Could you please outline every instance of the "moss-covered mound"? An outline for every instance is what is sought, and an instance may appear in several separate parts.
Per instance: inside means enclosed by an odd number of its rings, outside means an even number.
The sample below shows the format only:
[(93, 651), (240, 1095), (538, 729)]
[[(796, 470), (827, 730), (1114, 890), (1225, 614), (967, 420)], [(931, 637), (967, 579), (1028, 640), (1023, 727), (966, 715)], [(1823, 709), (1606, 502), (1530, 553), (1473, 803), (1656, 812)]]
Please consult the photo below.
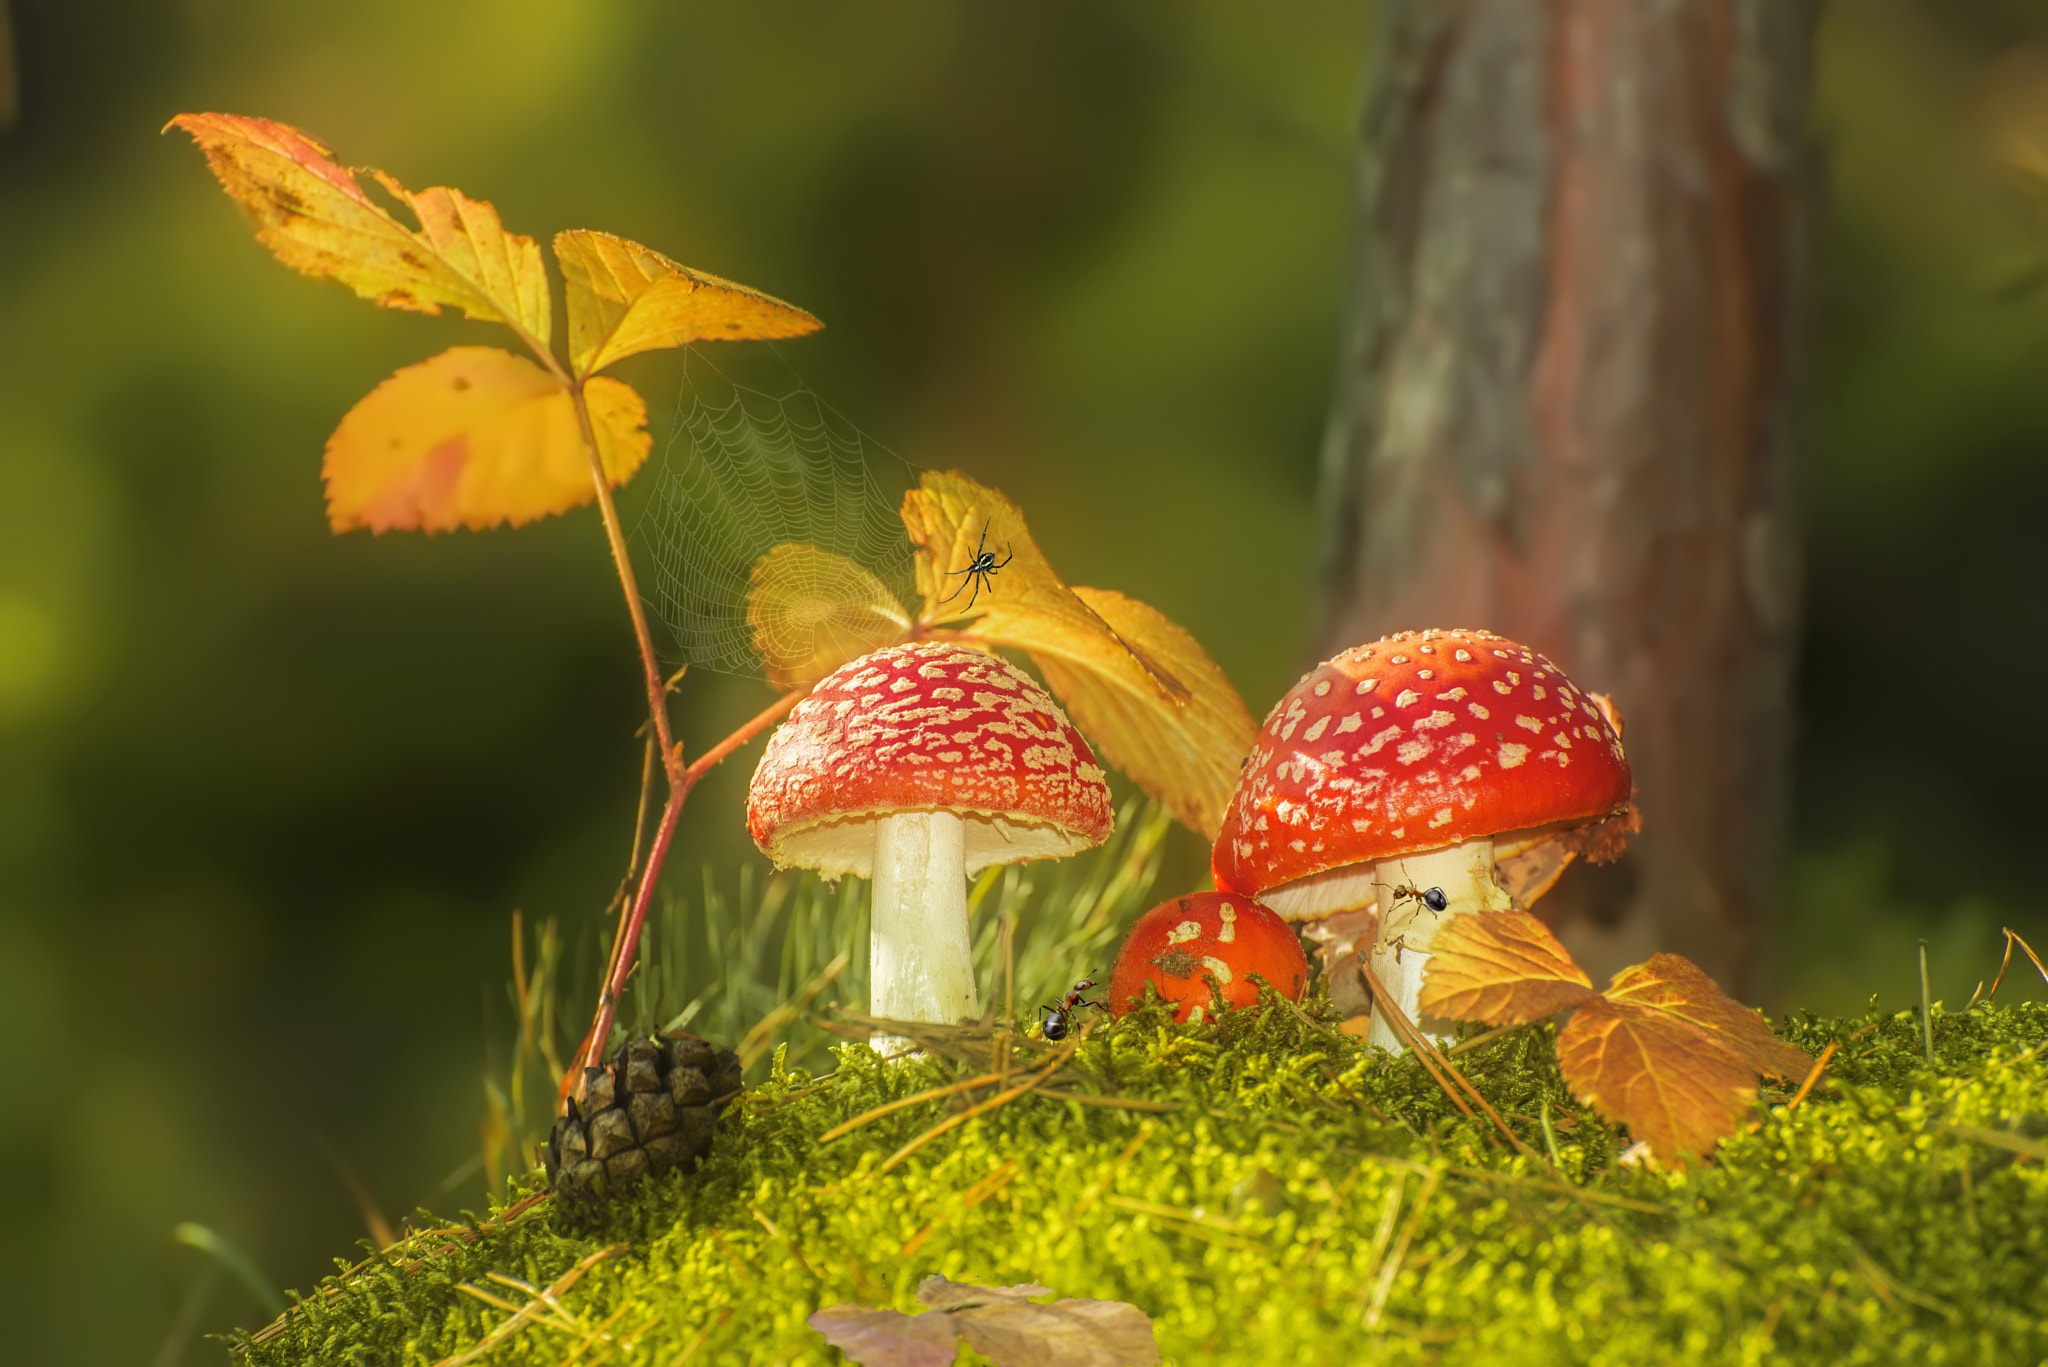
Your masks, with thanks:
[(724, 1125), (705, 1167), (643, 1188), (586, 1228), (528, 1196), (480, 1223), (427, 1230), (329, 1281), (240, 1349), (261, 1364), (626, 1364), (832, 1362), (838, 1357), (804, 1321), (818, 1307), (848, 1301), (914, 1310), (918, 1280), (933, 1273), (984, 1284), (1039, 1281), (1066, 1295), (1130, 1301), (1151, 1315), (1168, 1361), (1534, 1363), (2038, 1363), (2048, 1351), (2048, 1179), (2040, 1136), (2048, 1109), (2048, 1006), (1937, 1014), (1938, 1065), (1925, 1065), (1917, 1013), (1790, 1024), (1785, 1033), (1809, 1050), (1840, 1042), (1827, 1082), (1795, 1110), (1776, 1092), (1702, 1170), (1660, 1173), (1616, 1164), (1620, 1137), (1574, 1105), (1559, 1082), (1545, 1031), (1523, 1030), (1463, 1055), (1464, 1069), (1546, 1160), (1516, 1155), (1460, 1114), (1410, 1059), (1392, 1059), (1284, 1006), (1231, 1014), (1211, 1026), (1176, 1028), (1143, 1013), (1098, 1032), (1040, 1089), (953, 1125), (883, 1172), (898, 1150), (1002, 1089), (988, 1085), (907, 1106), (822, 1145), (818, 1136), (884, 1102), (989, 1071), (962, 1063), (887, 1064), (849, 1047), (828, 1079), (778, 1072)]

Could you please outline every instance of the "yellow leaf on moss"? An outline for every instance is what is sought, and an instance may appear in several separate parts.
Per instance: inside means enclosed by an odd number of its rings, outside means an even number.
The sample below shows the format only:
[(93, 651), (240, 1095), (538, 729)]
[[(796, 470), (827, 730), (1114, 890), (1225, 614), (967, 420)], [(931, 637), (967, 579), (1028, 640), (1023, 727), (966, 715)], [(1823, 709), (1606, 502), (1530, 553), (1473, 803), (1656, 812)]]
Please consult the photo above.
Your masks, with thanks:
[(910, 615), (880, 579), (854, 561), (806, 543), (781, 543), (757, 560), (750, 572), (746, 619), (769, 682), (778, 689), (808, 687), (850, 660), (906, 638), (912, 626)]
[(571, 362), (577, 375), (589, 375), (635, 353), (710, 340), (779, 339), (807, 334), (823, 326), (811, 313), (748, 287), (683, 266), (636, 242), (594, 230), (569, 230), (556, 235), (553, 246), (565, 280)]
[[(932, 472), (904, 497), (903, 520), (917, 553), (916, 572), (924, 627), (943, 626), (962, 639), (1026, 651), (1101, 754), (1192, 828), (1213, 836), (1257, 727), (1227, 680), (1192, 637), (1148, 606), (1103, 590), (1075, 590), (1060, 579), (1031, 537), (1021, 512), (1001, 494), (955, 472)], [(984, 552), (998, 568), (980, 580), (968, 570)]]
[(1539, 919), (1525, 912), (1511, 910), (1454, 916), (1434, 938), (1419, 998), (1422, 1012), (1447, 1019), (1477, 1021), (1496, 1026), (1524, 1024), (1576, 1005), (1595, 995), (1589, 978)]
[[(493, 347), (457, 347), (397, 372), (353, 407), (329, 439), (323, 469), (333, 530), (479, 530), (503, 523), (517, 525), (576, 507), (596, 496), (591, 467), (570, 395), (555, 378), (530, 361)], [(585, 383), (585, 393), (607, 478), (615, 485), (624, 483), (644, 461), (650, 446), (643, 401), (631, 387), (602, 376)]]
[(285, 264), (310, 276), (334, 278), (379, 305), (435, 314), (444, 306), (458, 308), (472, 318), (514, 325), (545, 350), (551, 339), (550, 296), (539, 246), (533, 239), (505, 231), (493, 206), (442, 186), (412, 193), (383, 172), (373, 172), (380, 184), (418, 216), (418, 231), (408, 228), (368, 195), (352, 170), (335, 163), (328, 148), (300, 130), (272, 120), (214, 113), (180, 115), (171, 122), (192, 136), (230, 196), (250, 214), (260, 240)]
[(1176, 819), (1213, 840), (1240, 773), (1239, 763), (1257, 738), (1257, 724), (1225, 676), (1190, 634), (1148, 605), (1108, 590), (1077, 587), (1074, 592), (1126, 641), (1171, 671), (1187, 688), (1185, 704), (1171, 703), (1129, 653), (1082, 640), (1083, 653), (1060, 650), (1042, 642), (1031, 656), (1080, 729), (1095, 742), (1105, 758), (1166, 805)]

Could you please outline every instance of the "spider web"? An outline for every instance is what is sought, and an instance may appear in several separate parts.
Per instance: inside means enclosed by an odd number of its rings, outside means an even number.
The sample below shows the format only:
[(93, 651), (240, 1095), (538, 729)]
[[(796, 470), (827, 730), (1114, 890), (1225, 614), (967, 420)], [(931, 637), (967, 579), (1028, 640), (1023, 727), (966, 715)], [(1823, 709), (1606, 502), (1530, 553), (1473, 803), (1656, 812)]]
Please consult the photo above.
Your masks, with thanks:
[[(906, 605), (915, 603), (912, 550), (898, 512), (902, 490), (915, 480), (914, 468), (858, 428), (799, 380), (778, 394), (710, 377), (686, 374), (653, 491), (635, 530), (653, 562), (652, 607), (670, 632), (678, 654), (693, 669), (758, 677), (765, 669), (747, 613), (754, 566), (778, 546), (808, 544), (862, 567)], [(846, 576), (843, 566), (815, 557), (800, 561), (778, 560), (778, 588), (828, 601)]]

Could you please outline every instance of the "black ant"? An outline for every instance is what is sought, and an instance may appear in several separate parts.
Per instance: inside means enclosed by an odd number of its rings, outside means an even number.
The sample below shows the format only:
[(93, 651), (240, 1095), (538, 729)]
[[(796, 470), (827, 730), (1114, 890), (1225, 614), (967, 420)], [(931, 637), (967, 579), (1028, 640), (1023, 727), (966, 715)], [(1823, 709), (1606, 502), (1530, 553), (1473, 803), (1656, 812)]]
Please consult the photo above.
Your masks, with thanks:
[(1086, 999), (1083, 994), (1096, 985), (1091, 980), (1083, 979), (1062, 995), (1060, 1002), (1056, 1005), (1048, 1004), (1042, 1007), (1041, 1031), (1044, 1039), (1055, 1042), (1065, 1039), (1075, 1023), (1074, 1017), (1082, 1007), (1090, 1007), (1100, 1010), (1107, 1009), (1101, 1001)]
[(1439, 914), (1447, 909), (1448, 899), (1441, 887), (1432, 886), (1426, 889), (1418, 889), (1404, 884), (1391, 888), (1392, 897), (1389, 912), (1403, 900), (1415, 900), (1434, 914)]
[(959, 571), (948, 572), (948, 577), (965, 575), (964, 583), (941, 602), (951, 602), (963, 590), (973, 585), (967, 610), (971, 610), (982, 588), (987, 587), (992, 593), (992, 580), (995, 573), (1008, 565), (1015, 554), (1006, 548), (1006, 557), (1000, 563), (995, 560), (994, 553), (986, 550), (986, 541), (989, 525), (986, 520), (977, 550), (967, 567)]

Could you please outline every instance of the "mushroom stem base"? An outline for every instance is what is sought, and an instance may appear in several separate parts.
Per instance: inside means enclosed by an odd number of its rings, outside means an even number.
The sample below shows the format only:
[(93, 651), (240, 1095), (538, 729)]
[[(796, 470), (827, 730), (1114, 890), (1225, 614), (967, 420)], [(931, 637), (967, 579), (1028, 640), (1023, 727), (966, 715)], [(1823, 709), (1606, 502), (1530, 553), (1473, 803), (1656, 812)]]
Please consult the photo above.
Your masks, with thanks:
[[(1495, 879), (1494, 845), (1489, 837), (1421, 854), (1404, 856), (1376, 864), (1374, 878), (1381, 915), (1377, 939), (1371, 950), (1373, 973), (1409, 1019), (1424, 1033), (1439, 1038), (1448, 1034), (1452, 1023), (1420, 1015), (1419, 998), (1430, 947), (1444, 926), (1458, 915), (1510, 909), (1512, 901)], [(1368, 1041), (1399, 1053), (1405, 1046), (1375, 1005)], [(1424, 898), (1430, 889), (1440, 889), (1447, 904), (1442, 912), (1431, 911)]]
[[(875, 822), (870, 954), (870, 1013), (878, 1017), (938, 1023), (955, 1023), (979, 1014), (967, 914), (963, 819), (942, 810), (893, 813)], [(877, 1035), (871, 1042), (881, 1052), (894, 1052), (907, 1043), (898, 1037)]]

